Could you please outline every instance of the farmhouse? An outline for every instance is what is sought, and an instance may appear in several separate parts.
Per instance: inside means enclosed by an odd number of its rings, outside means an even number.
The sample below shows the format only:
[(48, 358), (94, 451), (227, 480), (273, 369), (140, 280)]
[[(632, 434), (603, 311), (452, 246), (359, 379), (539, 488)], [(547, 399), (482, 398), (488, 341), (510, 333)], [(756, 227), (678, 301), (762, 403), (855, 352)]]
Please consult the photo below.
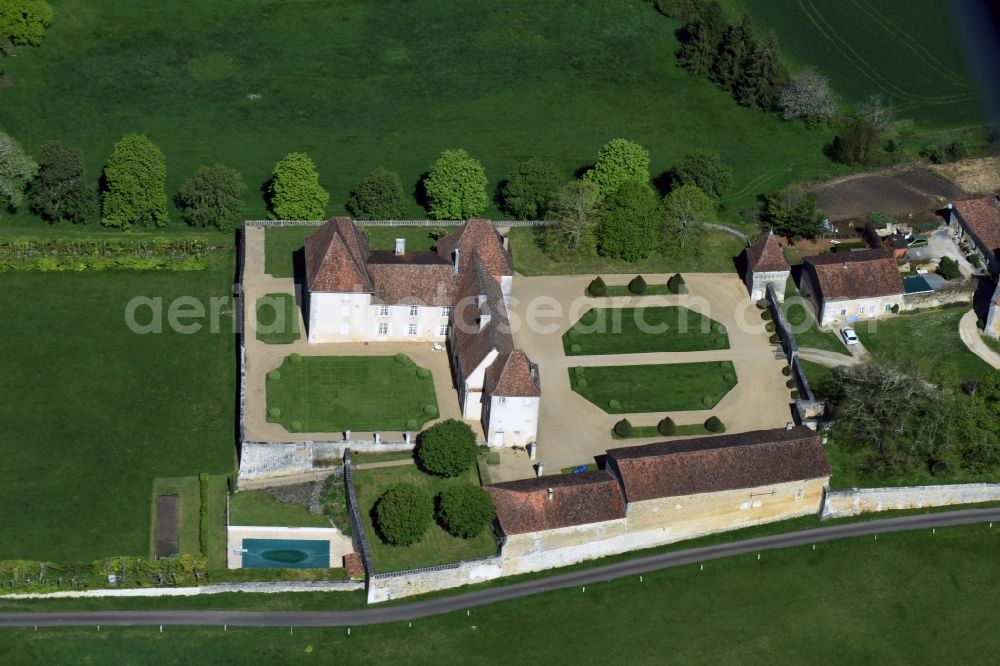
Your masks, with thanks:
[(790, 274), (790, 267), (785, 258), (779, 241), (771, 230), (756, 240), (746, 251), (747, 264), (745, 278), (752, 302), (764, 298), (768, 284), (773, 284), (779, 301), (783, 301), (786, 282)]
[(370, 250), (367, 239), (350, 218), (333, 218), (305, 240), (306, 306), (309, 343), (356, 341), (447, 342), (451, 354), (452, 366), (463, 414), (465, 419), (481, 419), (488, 443), (493, 446), (525, 446), (536, 439), (541, 390), (537, 368), (524, 353), (514, 349), (508, 314), (514, 266), (506, 241), (488, 220), (468, 220), (451, 234), (439, 240), (435, 251), (407, 251), (404, 240), (399, 238), (393, 251)]
[(818, 321), (822, 326), (840, 322), (852, 322), (898, 312), (904, 301), (905, 288), (895, 260), (879, 250), (860, 250), (847, 253), (833, 253), (804, 258), (800, 289), (801, 296), (811, 299), (816, 307)]
[(948, 204), (948, 223), (951, 229), (962, 237), (969, 239), (981, 255), (985, 264), (993, 275), (1000, 275), (1000, 202), (1000, 195), (992, 194), (977, 198), (961, 200)]

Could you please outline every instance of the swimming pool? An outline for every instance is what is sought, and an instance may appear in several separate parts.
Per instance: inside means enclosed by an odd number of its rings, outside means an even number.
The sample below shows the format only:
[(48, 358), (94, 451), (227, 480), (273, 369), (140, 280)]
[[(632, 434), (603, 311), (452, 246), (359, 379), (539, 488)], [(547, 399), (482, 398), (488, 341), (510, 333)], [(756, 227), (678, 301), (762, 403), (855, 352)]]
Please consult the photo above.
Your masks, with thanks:
[(330, 543), (326, 540), (278, 539), (249, 539), (243, 539), (242, 567), (248, 568), (330, 568)]

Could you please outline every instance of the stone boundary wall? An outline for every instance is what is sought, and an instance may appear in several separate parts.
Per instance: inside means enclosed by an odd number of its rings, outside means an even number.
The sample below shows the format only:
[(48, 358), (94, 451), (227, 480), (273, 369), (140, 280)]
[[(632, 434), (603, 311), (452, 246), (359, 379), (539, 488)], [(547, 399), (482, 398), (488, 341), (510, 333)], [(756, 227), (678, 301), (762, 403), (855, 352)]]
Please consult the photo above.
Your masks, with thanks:
[(963, 284), (929, 292), (908, 294), (903, 295), (903, 311), (910, 311), (918, 309), (933, 308), (956, 303), (970, 303), (974, 300), (975, 288), (975, 282), (969, 282)]
[[(462, 225), (466, 220), (353, 220), (356, 226), (363, 227), (367, 226), (380, 227), (456, 227)], [(244, 227), (272, 228), (277, 227), (320, 227), (328, 220), (245, 220)], [(545, 220), (495, 220), (491, 222), (496, 227), (519, 228), (548, 226), (552, 222)], [(745, 239), (738, 231), (727, 228), (722, 229), (738, 235)]]
[(359, 508), (353, 481), (351, 458), (351, 450), (347, 449), (344, 455), (344, 481), (347, 491), (347, 499), (349, 515), (353, 534), (353, 539), (356, 549), (360, 553), (366, 575), (370, 578), (374, 573), (374, 568), (371, 556), (371, 552), (364, 526), (359, 513)]
[(798, 347), (797, 342), (784, 314), (777, 296), (773, 283), (768, 283), (766, 290), (766, 296), (778, 336), (780, 340), (794, 378), (798, 384), (801, 397), (807, 401), (814, 401), (815, 397), (798, 357)]
[(935, 507), (996, 501), (1000, 501), (1000, 484), (957, 484), (953, 485), (921, 486), (890, 488), (855, 488), (847, 490), (827, 491), (825, 495), (821, 515), (823, 519), (853, 516), (864, 513), (894, 510)]
[(223, 583), (199, 586), (164, 588), (117, 588), (53, 592), (49, 593), (33, 593), (0, 595), (0, 599), (44, 599), (100, 597), (147, 597), (190, 596), (238, 592), (255, 593), (320, 592), (335, 592), (354, 591), (364, 588), (364, 583), (352, 581), (297, 581), (287, 582)]
[(239, 475), (239, 480), (245, 480), (305, 473), (338, 465), (345, 459), (345, 452), (349, 449), (369, 453), (383, 453), (413, 450), (416, 438), (412, 437), (410, 442), (401, 441), (383, 440), (377, 444), (372, 440), (312, 441), (284, 442), (242, 442)]

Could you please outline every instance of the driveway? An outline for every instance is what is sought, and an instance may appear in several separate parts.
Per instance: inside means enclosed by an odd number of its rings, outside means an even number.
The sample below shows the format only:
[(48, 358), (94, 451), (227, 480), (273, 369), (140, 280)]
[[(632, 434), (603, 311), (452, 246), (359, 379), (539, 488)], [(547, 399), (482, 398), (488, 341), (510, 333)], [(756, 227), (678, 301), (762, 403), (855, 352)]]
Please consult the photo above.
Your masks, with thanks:
[[(680, 424), (697, 424), (716, 414), (726, 425), (728, 433), (785, 426), (790, 419), (789, 394), (781, 370), (786, 363), (769, 342), (767, 332), (736, 273), (730, 274), (686, 274), (689, 294), (664, 296), (588, 298), (583, 293), (593, 276), (571, 276), (515, 277), (513, 288), (514, 336), (515, 344), (539, 365), (542, 393), (538, 432), (538, 460), (544, 461), (544, 474), (557, 473), (563, 468), (591, 462), (610, 448), (661, 441), (663, 437), (622, 440), (611, 439), (612, 426), (626, 415), (634, 425), (654, 425), (666, 414)], [(567, 367), (579, 365), (620, 365), (732, 360), (739, 383), (712, 410), (626, 414), (609, 414), (571, 390)], [(639, 306), (684, 305), (709, 316), (727, 326), (731, 349), (724, 350), (565, 357), (561, 336), (588, 308)], [(533, 476), (532, 462), (521, 452), (503, 451), (501, 464), (490, 469), (495, 482)], [(540, 325), (526, 326), (530, 313), (552, 313), (548, 318), (534, 317)], [(648, 283), (664, 283), (670, 275), (646, 274)], [(626, 284), (631, 276), (624, 275), (605, 279), (610, 284)]]
[(977, 316), (974, 310), (970, 310), (960, 319), (959, 330), (960, 336), (963, 342), (971, 352), (996, 369), (1000, 369), (1000, 355), (985, 343), (979, 330)]
[(927, 236), (928, 246), (908, 250), (907, 255), (910, 260), (919, 262), (926, 261), (936, 261), (943, 257), (949, 257), (957, 261), (963, 277), (968, 278), (973, 275), (979, 275), (983, 273), (977, 269), (966, 259), (953, 238), (951, 231), (947, 228), (942, 228)]

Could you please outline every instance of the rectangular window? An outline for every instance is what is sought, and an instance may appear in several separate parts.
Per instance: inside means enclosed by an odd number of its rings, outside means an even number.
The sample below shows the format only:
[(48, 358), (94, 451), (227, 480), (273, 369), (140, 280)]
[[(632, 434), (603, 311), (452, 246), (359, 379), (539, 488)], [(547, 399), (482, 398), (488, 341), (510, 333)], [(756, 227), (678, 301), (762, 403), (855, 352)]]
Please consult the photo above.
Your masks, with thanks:
[(383, 305), (379, 307), (379, 311), (378, 312), (379, 316), (389, 316), (390, 312), (389, 306), (387, 305)]
[(506, 397), (498, 397), (498, 400), (499, 404), (506, 404)]
[(415, 324), (409, 324), (408, 327), (408, 335), (413, 336), (417, 335), (417, 325)]
[(874, 314), (876, 311), (876, 307), (875, 305), (871, 305), (870, 307), (869, 305), (869, 314)]
[(885, 308), (885, 312), (887, 313), (891, 313), (892, 311), (892, 305), (886, 305)]
[(441, 308), (441, 317), (450, 317), (450, 316), (452, 312), (452, 307), (448, 306), (446, 306)]
[(443, 325), (438, 327), (438, 335), (442, 337), (446, 336), (447, 335), (448, 327), (447, 325)]
[(414, 317), (418, 316), (419, 312), (418, 306), (415, 305), (411, 305), (409, 309), (409, 316)]
[(378, 336), (388, 336), (388, 323), (378, 323)]
[(847, 311), (846, 309), (842, 309), (840, 312), (841, 317), (842, 316), (846, 316), (847, 315)]

